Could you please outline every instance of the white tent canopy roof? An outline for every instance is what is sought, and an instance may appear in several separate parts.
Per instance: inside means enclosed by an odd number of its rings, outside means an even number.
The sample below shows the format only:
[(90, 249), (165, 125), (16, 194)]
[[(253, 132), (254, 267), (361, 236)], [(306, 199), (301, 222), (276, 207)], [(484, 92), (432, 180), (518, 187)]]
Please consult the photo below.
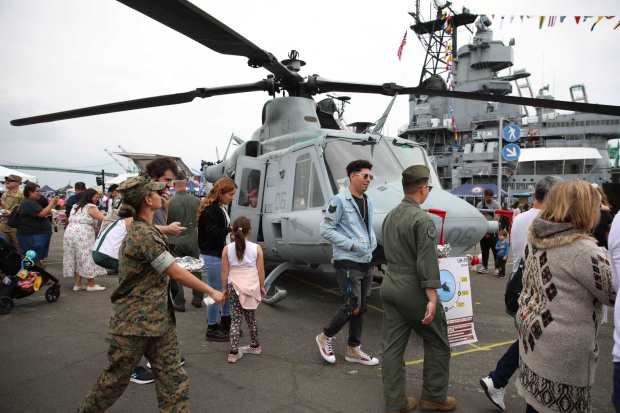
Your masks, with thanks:
[(106, 186), (108, 186), (114, 184), (119, 184), (131, 177), (134, 177), (138, 175), (137, 173), (124, 173), (126, 174), (121, 174), (117, 176), (105, 181)]
[(22, 177), (23, 182), (27, 180), (33, 182), (38, 182), (38, 178), (34, 176), (27, 174), (17, 170), (11, 169), (1, 166), (0, 167), (0, 182), (4, 182), (6, 176), (11, 175), (16, 175)]
[(585, 159), (601, 159), (601, 154), (596, 148), (586, 147), (546, 147), (542, 148), (529, 148), (521, 149), (521, 153), (518, 162), (547, 161), (578, 160)]

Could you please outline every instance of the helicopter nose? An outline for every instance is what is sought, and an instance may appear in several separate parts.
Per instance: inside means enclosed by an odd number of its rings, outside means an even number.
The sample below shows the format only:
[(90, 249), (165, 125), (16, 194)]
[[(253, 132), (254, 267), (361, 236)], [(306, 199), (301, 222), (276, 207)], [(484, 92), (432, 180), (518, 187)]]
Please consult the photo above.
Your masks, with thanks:
[[(444, 239), (451, 247), (451, 255), (462, 254), (472, 247), (488, 232), (492, 233), (493, 229), (479, 211), (472, 205), (439, 187), (434, 187), (426, 201), (420, 206), (426, 210), (433, 208), (442, 210), (446, 212), (446, 218), (444, 224)], [(385, 184), (370, 188), (367, 192), (368, 196), (372, 199), (375, 207), (373, 218), (373, 227), (379, 244), (382, 244), (382, 226), (387, 214), (400, 203), (404, 196), (401, 182)], [(439, 235), (441, 228), (441, 218), (435, 215), (431, 214)]]

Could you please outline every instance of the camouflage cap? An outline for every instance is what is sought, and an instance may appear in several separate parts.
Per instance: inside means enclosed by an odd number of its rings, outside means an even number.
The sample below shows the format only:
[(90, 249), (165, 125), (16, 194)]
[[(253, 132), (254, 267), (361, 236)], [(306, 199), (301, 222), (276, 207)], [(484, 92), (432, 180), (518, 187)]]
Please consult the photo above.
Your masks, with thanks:
[(402, 180), (404, 185), (414, 184), (424, 179), (429, 179), (430, 175), (430, 171), (428, 167), (424, 165), (412, 165), (404, 170), (402, 173)]
[(23, 178), (17, 175), (12, 174), (5, 177), (5, 182), (14, 182), (21, 183)]
[(166, 185), (163, 183), (151, 180), (150, 177), (142, 176), (132, 177), (124, 181), (119, 185), (118, 189), (122, 194), (122, 198), (123, 202), (136, 207), (149, 192), (154, 191), (159, 191), (165, 189)]

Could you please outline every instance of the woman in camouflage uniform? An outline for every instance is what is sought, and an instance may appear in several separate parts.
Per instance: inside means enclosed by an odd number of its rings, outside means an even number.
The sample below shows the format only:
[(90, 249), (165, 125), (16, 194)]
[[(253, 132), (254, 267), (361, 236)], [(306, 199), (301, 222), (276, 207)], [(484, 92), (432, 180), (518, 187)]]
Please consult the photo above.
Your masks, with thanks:
[(150, 361), (155, 378), (158, 403), (161, 412), (189, 412), (189, 385), (187, 376), (181, 365), (175, 329), (175, 319), (167, 288), (169, 277), (188, 287), (208, 294), (217, 302), (223, 302), (223, 293), (213, 289), (176, 264), (166, 245), (166, 238), (152, 223), (154, 211), (161, 207), (162, 201), (159, 191), (164, 190), (165, 184), (140, 176), (126, 180), (120, 187), (125, 204), (135, 208), (134, 220), (121, 246), (119, 257), (119, 285), (110, 298), (115, 310), (110, 321), (110, 347), (108, 353), (109, 365), (100, 376), (95, 386), (80, 407), (79, 412), (104, 412), (121, 396), (128, 384), (131, 373), (143, 355)]

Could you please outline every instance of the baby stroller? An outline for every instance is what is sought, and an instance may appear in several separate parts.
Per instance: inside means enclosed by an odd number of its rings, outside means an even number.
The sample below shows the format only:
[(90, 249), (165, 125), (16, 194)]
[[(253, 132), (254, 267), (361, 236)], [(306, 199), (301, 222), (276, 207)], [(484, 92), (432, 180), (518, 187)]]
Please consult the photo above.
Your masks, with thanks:
[(14, 305), (13, 299), (17, 299), (29, 296), (46, 285), (51, 284), (45, 291), (45, 297), (47, 302), (52, 303), (58, 300), (60, 293), (60, 287), (59, 280), (36, 264), (36, 253), (33, 251), (28, 251), (24, 257), (19, 254), (11, 243), (0, 233), (0, 314), (6, 314), (10, 313)]

